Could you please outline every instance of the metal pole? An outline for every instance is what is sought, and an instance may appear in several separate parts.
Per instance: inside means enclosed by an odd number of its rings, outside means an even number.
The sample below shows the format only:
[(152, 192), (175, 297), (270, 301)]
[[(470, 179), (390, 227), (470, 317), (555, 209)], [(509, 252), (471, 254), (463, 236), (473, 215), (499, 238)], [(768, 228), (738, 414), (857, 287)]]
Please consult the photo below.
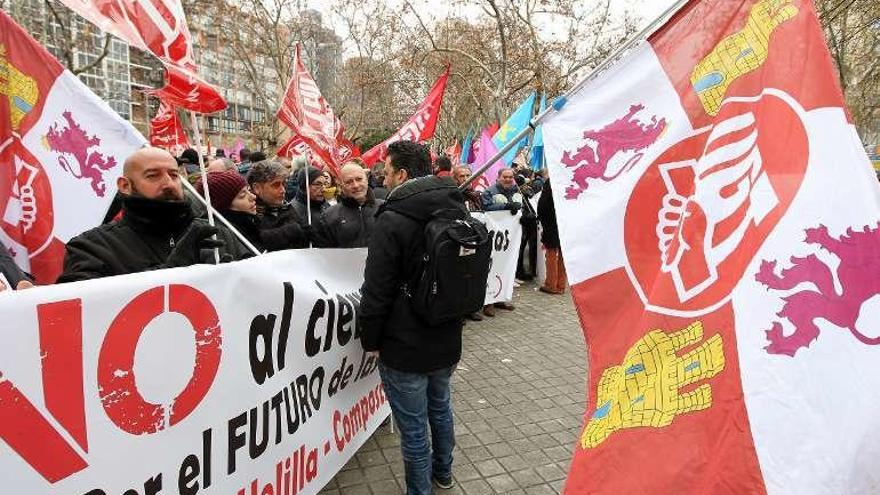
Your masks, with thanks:
[(576, 94), (589, 82), (593, 80), (610, 67), (623, 55), (629, 50), (652, 34), (661, 27), (679, 10), (690, 0), (678, 0), (647, 26), (614, 51), (607, 57), (584, 78), (562, 96), (556, 99), (542, 112), (531, 120), (526, 128), (522, 130), (511, 140), (493, 155), (490, 160), (473, 173), (469, 179), (458, 188), (463, 191), (467, 189), (472, 182), (482, 175), (522, 139), (535, 131), (536, 127), (552, 113), (561, 111), (568, 99)]
[[(203, 157), (201, 151), (201, 139), (198, 124), (196, 111), (190, 111), (191, 118), (198, 159), (205, 199), (208, 206), (208, 221), (211, 226), (215, 226), (213, 210), (210, 206), (210, 193), (207, 181), (207, 173)], [(215, 264), (219, 264), (220, 260), (219, 249), (214, 247), (214, 252)], [(211, 239), (217, 240), (216, 234)]]
[(256, 247), (221, 214), (213, 208), (207, 200), (197, 192), (197, 191), (188, 181), (184, 180), (182, 183), (195, 197), (205, 205), (209, 212), (213, 212), (214, 218), (219, 219), (242, 243), (256, 255), (262, 255), (263, 253)]
[[(309, 173), (311, 165), (307, 162), (305, 169), (305, 195), (307, 218), (307, 222), (310, 228), (312, 226), (311, 213), (311, 205), (310, 186), (310, 182)], [(309, 249), (313, 248), (311, 236), (309, 232)]]

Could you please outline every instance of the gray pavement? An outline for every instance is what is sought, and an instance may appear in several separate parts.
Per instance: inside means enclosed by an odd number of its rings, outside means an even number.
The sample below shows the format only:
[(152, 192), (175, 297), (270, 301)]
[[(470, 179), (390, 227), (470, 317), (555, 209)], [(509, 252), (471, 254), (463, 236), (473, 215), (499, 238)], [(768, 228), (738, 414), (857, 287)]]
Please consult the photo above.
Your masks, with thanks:
[[(454, 454), (453, 470), (457, 485), (451, 490), (434, 490), (437, 495), (478, 495), (500, 493), (539, 495), (561, 493), (585, 409), (586, 353), (583, 338), (570, 296), (551, 296), (535, 291), (534, 285), (527, 284), (516, 290), (513, 301), (517, 309), (511, 312), (498, 310), (496, 317), (480, 322), (469, 322), (465, 325), (463, 356), (453, 380), (453, 397), (457, 445)], [(404, 492), (405, 483), (398, 436), (386, 427), (381, 427), (321, 493), (329, 495), (396, 495)]]

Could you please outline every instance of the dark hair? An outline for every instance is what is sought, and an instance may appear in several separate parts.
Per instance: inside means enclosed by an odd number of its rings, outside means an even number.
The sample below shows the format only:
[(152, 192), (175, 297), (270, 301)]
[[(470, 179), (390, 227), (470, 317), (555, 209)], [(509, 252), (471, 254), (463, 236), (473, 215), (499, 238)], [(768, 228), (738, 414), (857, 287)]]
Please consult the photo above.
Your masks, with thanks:
[(242, 148), (238, 153), (240, 161), (244, 161), (249, 160), (251, 155), (251, 151), (247, 148)]
[(431, 162), (430, 155), (426, 147), (412, 141), (398, 141), (388, 145), (388, 154), (392, 168), (396, 170), (406, 170), (410, 178), (416, 178), (426, 176), (431, 174)]
[(266, 154), (262, 151), (255, 151), (251, 153), (249, 157), (251, 162), (254, 163), (266, 160), (267, 158)]
[(286, 177), (287, 173), (287, 169), (278, 162), (265, 160), (253, 164), (248, 173), (246, 178), (249, 185), (253, 185), (259, 183), (269, 182), (278, 177)]
[(450, 159), (446, 156), (440, 156), (435, 160), (435, 164), (438, 170), (443, 171), (452, 171), (452, 164)]

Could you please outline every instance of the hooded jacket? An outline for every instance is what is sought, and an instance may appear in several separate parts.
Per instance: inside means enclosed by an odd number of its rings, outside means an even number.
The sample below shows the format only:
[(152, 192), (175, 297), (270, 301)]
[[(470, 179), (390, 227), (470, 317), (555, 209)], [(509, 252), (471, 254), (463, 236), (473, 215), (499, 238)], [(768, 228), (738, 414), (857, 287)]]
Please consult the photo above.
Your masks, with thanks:
[(347, 197), (342, 197), (340, 202), (326, 210), (319, 221), (315, 230), (315, 246), (325, 248), (360, 248), (368, 246), (371, 235), (375, 222), (375, 215), (383, 202), (375, 200), (372, 192), (368, 188), (366, 202), (362, 205), (355, 200)]
[[(193, 224), (208, 222), (195, 216), (189, 201), (162, 201), (130, 196), (124, 196), (122, 202), (123, 219), (96, 227), (73, 238), (67, 243), (63, 271), (56, 282), (63, 283), (133, 273), (165, 268), (168, 257), (175, 245)], [(221, 255), (228, 254), (234, 259), (240, 259), (246, 255), (245, 249), (228, 229), (218, 223), (218, 238), (226, 243), (220, 250)]]
[(464, 208), (462, 195), (450, 180), (432, 176), (410, 180), (391, 191), (386, 201), (379, 209), (369, 244), (359, 316), (362, 345), (366, 351), (379, 351), (382, 363), (390, 368), (405, 372), (424, 373), (452, 366), (460, 360), (462, 321), (457, 320), (433, 327), (424, 322), (413, 310), (402, 290), (403, 284), (414, 280), (420, 271), (425, 248), (423, 231), (430, 214), (439, 209)]

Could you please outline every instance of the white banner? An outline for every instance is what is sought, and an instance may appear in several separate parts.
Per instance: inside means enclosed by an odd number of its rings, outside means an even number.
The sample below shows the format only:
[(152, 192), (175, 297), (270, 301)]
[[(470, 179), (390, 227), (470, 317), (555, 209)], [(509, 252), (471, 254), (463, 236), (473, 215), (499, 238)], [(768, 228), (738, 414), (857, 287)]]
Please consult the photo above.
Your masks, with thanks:
[(5, 493), (91, 495), (146, 494), (316, 494), (362, 445), (390, 412), (376, 370), (377, 362), (363, 353), (357, 322), (365, 250), (300, 250), (275, 253), (233, 264), (175, 269), (0, 294), (0, 312), (7, 323), (0, 328), (0, 483)]
[(480, 212), (472, 212), (474, 217), (484, 222), (490, 232), (490, 240), (492, 244), (492, 265), (487, 281), (487, 290), (485, 304), (508, 301), (512, 301), (515, 275), (522, 233), (522, 228), (520, 224), (521, 213), (513, 215), (506, 211)]

